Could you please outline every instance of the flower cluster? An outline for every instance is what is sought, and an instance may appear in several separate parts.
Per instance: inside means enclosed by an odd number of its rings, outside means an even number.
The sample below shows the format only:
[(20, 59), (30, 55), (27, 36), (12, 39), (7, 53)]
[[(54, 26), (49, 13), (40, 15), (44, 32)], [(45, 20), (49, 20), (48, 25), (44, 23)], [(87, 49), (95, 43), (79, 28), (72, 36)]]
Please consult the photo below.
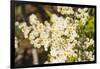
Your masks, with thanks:
[(89, 14), (88, 13), (88, 8), (81, 8), (83, 9), (79, 8), (78, 7), (78, 12), (75, 13), (76, 18), (79, 19), (80, 19), (80, 22), (81, 20), (83, 27), (85, 25), (88, 19)]
[(44, 23), (46, 25), (42, 25), (44, 24), (40, 22), (34, 14), (32, 14), (29, 18), (29, 19), (31, 26), (26, 26), (28, 25), (24, 22), (19, 24), (20, 23), (16, 22), (15, 25), (18, 26), (19, 30), (20, 28), (24, 35), (24, 38), (28, 38), (30, 40), (30, 44), (34, 45), (32, 46), (36, 48), (41, 48), (39, 47), (44, 46), (45, 50), (46, 51), (47, 51), (50, 40), (49, 39), (50, 25), (46, 20)]
[(73, 49), (75, 46), (76, 43), (77, 45), (77, 40), (74, 38), (79, 37), (77, 33), (76, 34), (76, 30), (77, 24), (76, 23), (72, 24), (74, 23), (70, 23), (74, 21), (70, 18), (66, 17), (67, 18), (59, 17), (55, 14), (54, 13), (51, 17), (51, 20), (53, 23), (51, 27), (52, 28), (51, 32), (52, 30), (52, 37), (51, 35), (52, 43), (50, 49), (50, 62), (48, 63), (62, 63), (68, 61), (70, 62), (68, 57), (70, 56), (77, 57), (77, 55)]
[[(94, 61), (94, 55), (93, 54), (94, 54), (94, 50), (92, 50), (94, 48), (94, 40), (93, 39), (90, 39), (87, 37), (83, 43), (81, 43), (82, 46), (81, 46), (81, 49), (78, 50), (79, 52), (78, 53), (79, 55), (78, 61), (87, 61), (88, 60), (88, 61)], [(82, 50), (81, 50), (82, 49)]]
[[(39, 20), (35, 14), (31, 14), (29, 17), (29, 21), (30, 25), (29, 27), (26, 22), (18, 23), (20, 22), (15, 22), (15, 26), (16, 26), (21, 30), (23, 34), (25, 39), (29, 39), (30, 40), (30, 44), (35, 48), (39, 48), (44, 47), (45, 52), (46, 51), (49, 51), (48, 55), (48, 59), (45, 63), (45, 64), (52, 63), (60, 63), (71, 62), (88, 61), (93, 61), (94, 59), (94, 50), (92, 50), (94, 47), (94, 42), (93, 38), (88, 38), (85, 33), (83, 36), (80, 36), (78, 32), (80, 24), (79, 26), (80, 21), (82, 24), (82, 26), (85, 26), (88, 20), (89, 13), (88, 12), (88, 8), (78, 8), (75, 10), (76, 9), (72, 7), (58, 6), (57, 7), (57, 12), (61, 14), (59, 17), (56, 13), (55, 15), (55, 13), (51, 15), (49, 21), (45, 20), (43, 23)], [(15, 43), (16, 49), (18, 45), (18, 41), (16, 37), (15, 38)], [(66, 15), (66, 17), (65, 17), (61, 15)], [(87, 38), (83, 38), (84, 35)], [(70, 17), (73, 15), (75, 17)], [(47, 49), (51, 48), (50, 49), (50, 50)]]
[(64, 6), (63, 7), (61, 6), (57, 6), (57, 11), (63, 15), (67, 15), (74, 14), (73, 8), (72, 7), (68, 7)]

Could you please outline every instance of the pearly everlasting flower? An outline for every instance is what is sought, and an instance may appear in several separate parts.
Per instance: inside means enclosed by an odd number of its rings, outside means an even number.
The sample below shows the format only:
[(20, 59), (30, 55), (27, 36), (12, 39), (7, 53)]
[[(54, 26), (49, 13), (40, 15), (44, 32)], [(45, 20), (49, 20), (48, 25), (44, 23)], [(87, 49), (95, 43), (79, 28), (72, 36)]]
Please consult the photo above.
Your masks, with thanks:
[(50, 53), (52, 56), (57, 56), (57, 51), (55, 50), (51, 50)]
[(26, 22), (22, 22), (24, 23), (20, 23), (18, 27), (20, 28), (18, 29), (24, 28), (22, 27), (26, 27)]
[(34, 45), (32, 44), (34, 44), (34, 40), (30, 40), (30, 44)]
[(32, 14), (29, 18), (29, 21), (31, 25), (32, 25), (36, 24), (37, 20), (37, 19), (36, 15)]
[(84, 10), (80, 8), (78, 10), (79, 13), (82, 13)]
[(27, 38), (28, 38), (28, 35), (31, 30), (31, 27), (28, 27), (26, 26), (22, 28), (22, 32), (24, 33), (24, 37)]
[(58, 16), (54, 14), (51, 16), (51, 20), (53, 23), (52, 28), (53, 26), (54, 30), (64, 30), (65, 27), (66, 29), (67, 24), (66, 20), (62, 17), (58, 17)]
[(78, 10), (79, 11), (75, 13), (77, 18), (80, 19), (81, 23), (82, 21), (83, 27), (85, 25), (88, 19), (88, 17), (89, 15), (87, 11), (88, 11), (88, 8), (82, 8), (84, 9), (79, 8)]
[(53, 14), (50, 20), (52, 21), (50, 22), (54, 22), (58, 21), (58, 16), (55, 14)]
[(29, 35), (29, 40), (34, 40), (35, 39), (34, 32), (31, 32)]
[(56, 58), (56, 59), (58, 63), (65, 63), (65, 60), (59, 57)]
[(87, 10), (88, 12), (88, 8), (84, 8), (85, 13)]
[(67, 15), (74, 14), (74, 12), (72, 8), (73, 7), (68, 7), (62, 6), (64, 7), (60, 6), (57, 6), (57, 11), (63, 15)]
[(18, 26), (19, 24), (19, 22), (15, 22), (15, 26)]
[(93, 45), (94, 44), (94, 40), (92, 39), (90, 39), (90, 45)]
[(45, 61), (44, 64), (49, 64), (49, 62), (47, 61)]

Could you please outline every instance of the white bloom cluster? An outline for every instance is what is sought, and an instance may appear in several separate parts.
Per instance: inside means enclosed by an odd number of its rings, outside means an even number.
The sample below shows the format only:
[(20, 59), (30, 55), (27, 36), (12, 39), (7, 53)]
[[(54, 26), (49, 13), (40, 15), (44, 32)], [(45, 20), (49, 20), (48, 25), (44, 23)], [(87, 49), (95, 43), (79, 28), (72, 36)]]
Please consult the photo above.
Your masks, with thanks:
[[(91, 37), (91, 39), (87, 37), (88, 38), (83, 38), (87, 40), (82, 43), (82, 42), (77, 39), (80, 39), (81, 38), (77, 32), (77, 29), (79, 25), (78, 25), (80, 20), (81, 21), (83, 26), (85, 25), (89, 15), (87, 11), (88, 11), (88, 8), (78, 8), (77, 12), (76, 10), (75, 12), (72, 7), (57, 6), (57, 11), (63, 15), (72, 15), (76, 17), (75, 20), (73, 17), (65, 16), (67, 17), (59, 16), (56, 14), (52, 14), (50, 17), (50, 22), (46, 21), (43, 22), (45, 23), (42, 23), (40, 22), (35, 14), (31, 14), (29, 17), (29, 23), (32, 25), (28, 26), (27, 26), (26, 22), (20, 23), (16, 22), (15, 25), (18, 26), (19, 30), (20, 28), (24, 35), (25, 40), (27, 37), (30, 41), (30, 44), (34, 45), (32, 46), (36, 48), (41, 48), (41, 46), (43, 46), (46, 52), (47, 50), (48, 52), (48, 48), (50, 48), (50, 50), (48, 54), (49, 56), (49, 60), (46, 61), (45, 64), (50, 63), (58, 63), (73, 62), (82, 61), (82, 60), (79, 55), (81, 54), (82, 55), (80, 51), (79, 52), (80, 53), (76, 53), (77, 50), (77, 52), (79, 51), (76, 49), (74, 49), (75, 47), (80, 45), (82, 44), (84, 45), (82, 45), (83, 49), (88, 49), (90, 46), (94, 46), (94, 41)], [(92, 61), (94, 58), (93, 52), (92, 51), (88, 51), (86, 50), (84, 53), (88, 60)], [(17, 39), (15, 39), (15, 42), (17, 48)]]
[(94, 56), (92, 51), (86, 51), (85, 54), (86, 55), (88, 60), (90, 61), (94, 61)]
[(94, 40), (92, 39), (86, 38), (86, 41), (84, 43), (85, 46), (83, 46), (85, 49), (89, 47), (90, 46), (94, 46)]
[[(80, 46), (81, 49), (78, 50), (78, 60), (77, 60), (79, 62), (79, 61), (87, 61), (88, 60), (88, 61), (94, 61), (94, 51), (93, 48), (94, 48), (94, 40), (87, 37), (86, 38), (83, 43), (81, 42), (78, 43), (78, 44), (82, 44)], [(81, 50), (82, 49), (82, 50)]]
[(63, 7), (61, 6), (57, 6), (57, 11), (63, 15), (67, 15), (74, 14), (73, 8), (72, 7), (68, 7), (64, 6)]
[(59, 17), (55, 14), (54, 13), (51, 17), (51, 21), (53, 22), (52, 28), (59, 31), (60, 30), (64, 30), (64, 28), (66, 28), (68, 26), (65, 19), (63, 17)]
[(83, 27), (85, 25), (88, 19), (89, 14), (88, 13), (88, 8), (81, 8), (83, 9), (79, 8), (78, 7), (78, 12), (75, 13), (76, 18), (80, 19), (81, 23), (82, 21)]
[(28, 38), (28, 35), (31, 29), (31, 27), (28, 27), (26, 24), (26, 22), (22, 22), (22, 23), (15, 22), (15, 25), (18, 26), (19, 30), (20, 28), (23, 33), (25, 38)]
[[(87, 49), (95, 47), (94, 46), (94, 40), (92, 39), (86, 38), (86, 40), (83, 45), (83, 49)], [(93, 53), (95, 52), (92, 51), (85, 51), (85, 54), (88, 60), (93, 61), (94, 61), (94, 57)]]
[[(33, 14), (30, 16), (30, 22), (32, 26), (32, 30), (30, 34), (29, 35), (29, 40), (32, 42), (30, 43), (35, 45), (33, 46), (39, 48), (42, 46), (44, 46), (45, 51), (49, 50), (48, 49), (49, 44), (50, 40), (49, 39), (50, 25), (47, 21), (44, 22), (45, 25), (42, 24), (44, 23), (40, 23), (40, 21), (36, 18), (38, 17), (34, 16), (36, 17), (32, 16)], [(35, 18), (35, 19), (34, 20), (34, 18)], [(36, 38), (37, 37), (39, 38)]]
[[(67, 57), (70, 56), (77, 57), (77, 55), (74, 51), (73, 49), (75, 46), (76, 43), (77, 45), (77, 40), (74, 38), (79, 37), (77, 33), (76, 34), (76, 29), (77, 25), (78, 24), (74, 23), (75, 24), (69, 23), (74, 20), (71, 20), (71, 18), (66, 17), (68, 18), (59, 17), (55, 14), (54, 13), (51, 17), (51, 20), (53, 23), (51, 27), (52, 34), (51, 41), (50, 56), (51, 56), (49, 64), (50, 63), (60, 63), (68, 61)], [(69, 21), (68, 20), (69, 18)]]
[(30, 42), (34, 47), (39, 48), (42, 46), (44, 46), (46, 52), (48, 50), (48, 46), (50, 41), (48, 37), (49, 37), (50, 28), (50, 24), (46, 21), (43, 23), (45, 24), (44, 26), (42, 22), (41, 24), (40, 22), (34, 14), (33, 14), (29, 17), (29, 21), (31, 25), (32, 26), (27, 26), (26, 22), (20, 23), (20, 25), (17, 21), (15, 24), (17, 27), (18, 25), (19, 30), (20, 28), (24, 35), (24, 38), (28, 38), (30, 41)]

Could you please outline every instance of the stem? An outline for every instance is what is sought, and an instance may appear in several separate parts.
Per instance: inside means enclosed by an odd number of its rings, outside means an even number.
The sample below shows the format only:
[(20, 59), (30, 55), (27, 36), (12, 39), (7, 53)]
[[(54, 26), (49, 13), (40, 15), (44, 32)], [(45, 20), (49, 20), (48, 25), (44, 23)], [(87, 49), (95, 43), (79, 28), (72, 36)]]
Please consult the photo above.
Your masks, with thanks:
[(37, 64), (35, 65), (39, 64), (38, 61), (38, 57), (37, 50), (34, 48), (32, 49), (33, 61), (34, 59), (33, 64)]

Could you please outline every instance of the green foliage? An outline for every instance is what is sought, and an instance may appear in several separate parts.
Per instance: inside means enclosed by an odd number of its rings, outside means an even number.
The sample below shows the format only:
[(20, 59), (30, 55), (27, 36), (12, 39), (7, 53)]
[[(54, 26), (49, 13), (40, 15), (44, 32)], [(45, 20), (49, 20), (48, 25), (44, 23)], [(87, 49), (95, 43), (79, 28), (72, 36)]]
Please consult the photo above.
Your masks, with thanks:
[(70, 62), (75, 62), (77, 58), (76, 56), (72, 56), (70, 55), (67, 57), (69, 63)]
[(15, 26), (15, 36), (20, 39), (23, 39), (24, 37), (23, 33), (22, 33), (21, 29), (18, 28), (18, 26)]
[(46, 10), (45, 11), (46, 13), (50, 18), (52, 14), (50, 11)]
[(86, 26), (84, 27), (84, 31), (87, 35), (88, 37), (92, 38), (94, 33), (94, 16), (89, 16), (88, 19)]

